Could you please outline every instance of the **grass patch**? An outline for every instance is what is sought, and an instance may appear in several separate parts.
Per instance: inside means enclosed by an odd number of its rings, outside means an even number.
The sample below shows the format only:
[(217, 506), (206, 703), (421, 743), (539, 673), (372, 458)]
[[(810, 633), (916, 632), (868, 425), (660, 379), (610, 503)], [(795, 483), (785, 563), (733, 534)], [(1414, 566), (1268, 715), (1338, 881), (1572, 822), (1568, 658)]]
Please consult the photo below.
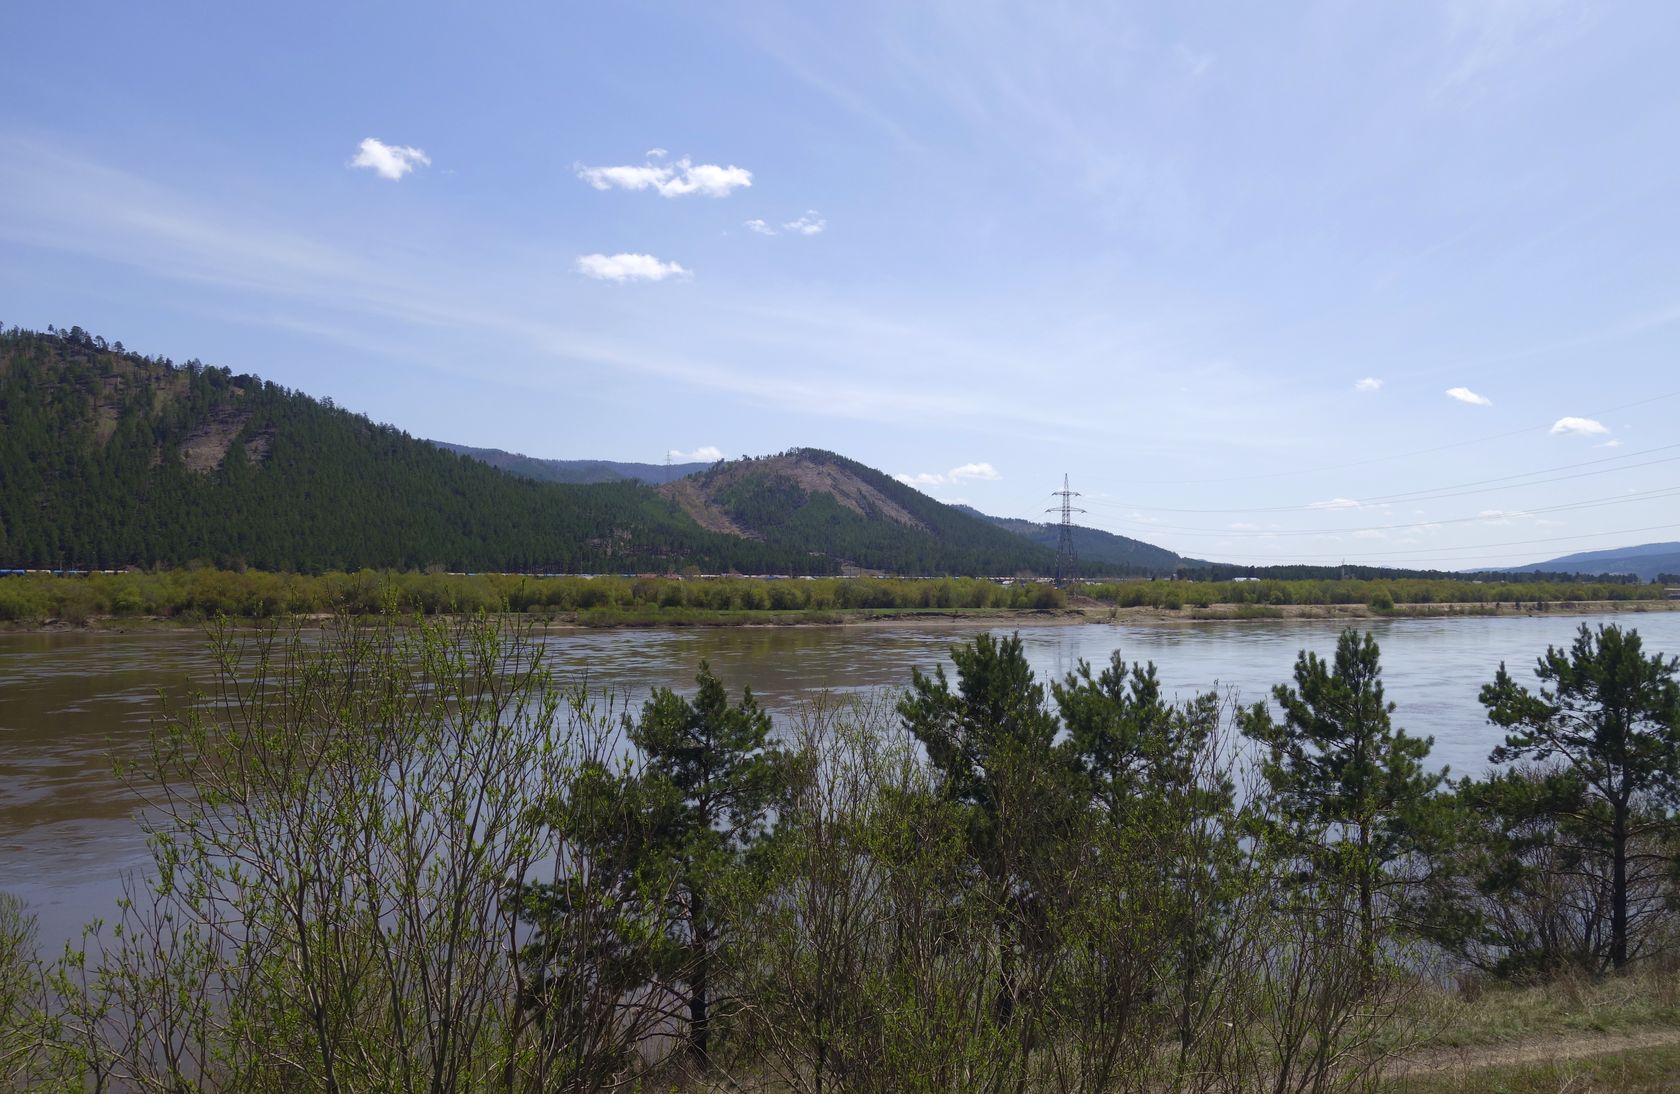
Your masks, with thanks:
[(1584, 976), (1566, 977), (1538, 987), (1472, 986), (1457, 991), (1423, 988), (1415, 1002), (1415, 1030), (1426, 1039), (1425, 1046), (1449, 1048), (1495, 1044), (1551, 1035), (1614, 1033), (1663, 1027), (1680, 1029), (1680, 970), (1652, 969), (1595, 980)]
[(1381, 1088), (1394, 1094), (1434, 1094), (1440, 1092), (1472, 1090), (1512, 1094), (1556, 1094), (1560, 1091), (1649, 1091), (1675, 1089), (1676, 1076), (1680, 1076), (1680, 1046), (1662, 1046), (1573, 1059), (1500, 1066), (1423, 1076), (1410, 1076), (1385, 1082)]

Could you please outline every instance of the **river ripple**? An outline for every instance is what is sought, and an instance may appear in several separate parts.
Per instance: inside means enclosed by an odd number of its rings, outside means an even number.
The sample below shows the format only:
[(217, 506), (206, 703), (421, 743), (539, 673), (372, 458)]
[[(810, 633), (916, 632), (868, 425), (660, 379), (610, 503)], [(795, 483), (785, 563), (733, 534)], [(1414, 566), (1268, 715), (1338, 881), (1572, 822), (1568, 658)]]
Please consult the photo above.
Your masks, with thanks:
[[(204, 636), (193, 631), (0, 633), (0, 886), (24, 897), (40, 915), (43, 941), (51, 948), (76, 934), (82, 921), (111, 911), (123, 875), (146, 861), (131, 794), (113, 773), (114, 759), (140, 757), (149, 726), (164, 706), (213, 680)], [(584, 631), (553, 634), (542, 639), (561, 679), (588, 678), (592, 692), (611, 691), (636, 703), (655, 687), (688, 688), (702, 658), (733, 690), (746, 683), (778, 717), (820, 689), (858, 693), (905, 687), (913, 665), (926, 671), (946, 660), (948, 647), (979, 630), (973, 625), (921, 623), (871, 626)], [(1367, 621), (1381, 645), (1388, 696), (1398, 704), (1397, 722), (1413, 733), (1435, 737), (1434, 763), (1448, 763), (1457, 774), (1480, 772), (1500, 733), (1485, 721), (1476, 695), (1504, 659), (1520, 681), (1532, 681), (1532, 663), (1548, 644), (1566, 644), (1580, 623), (1616, 622), (1641, 630), (1648, 649), (1680, 654), (1680, 612), (1597, 617), (1556, 614)], [(1166, 690), (1183, 698), (1209, 688), (1232, 689), (1246, 703), (1266, 698), (1271, 685), (1288, 679), (1298, 650), (1332, 651), (1339, 624), (1331, 621), (1279, 620), (1148, 626), (1095, 624), (1019, 628), (1029, 657), (1042, 678), (1068, 673), (1082, 657), (1100, 665), (1117, 648), (1130, 660), (1154, 660)]]

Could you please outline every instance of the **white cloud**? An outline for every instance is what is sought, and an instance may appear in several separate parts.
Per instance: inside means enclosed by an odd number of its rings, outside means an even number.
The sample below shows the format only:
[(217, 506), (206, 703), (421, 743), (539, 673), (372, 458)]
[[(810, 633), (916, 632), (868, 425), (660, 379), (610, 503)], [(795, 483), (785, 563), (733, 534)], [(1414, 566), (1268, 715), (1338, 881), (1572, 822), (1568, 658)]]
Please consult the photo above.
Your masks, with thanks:
[(1508, 525), (1517, 519), (1531, 518), (1532, 514), (1520, 510), (1510, 511), (1495, 509), (1489, 509), (1478, 512), (1478, 517), (1483, 523), (1498, 525)]
[(1310, 503), (1308, 508), (1313, 509), (1334, 510), (1359, 508), (1360, 504), (1357, 500), (1339, 497), (1324, 501)]
[(732, 165), (726, 167), (714, 164), (693, 164), (687, 156), (669, 164), (652, 162), (652, 152), (664, 153), (661, 149), (650, 150), (650, 162), (639, 166), (577, 167), (578, 176), (598, 190), (617, 188), (635, 191), (653, 189), (662, 196), (670, 198), (699, 193), (714, 197), (725, 197), (736, 188), (751, 187), (752, 171)]
[(808, 210), (804, 215), (793, 221), (785, 222), (782, 226), (785, 230), (799, 234), (809, 236), (819, 234), (826, 229), (826, 220), (814, 210)]
[(1491, 400), (1477, 393), (1466, 387), (1460, 386), (1447, 389), (1445, 394), (1451, 398), (1467, 404), (1481, 406), (1492, 406)]
[(745, 227), (754, 232), (763, 235), (773, 236), (777, 234), (776, 229), (770, 226), (766, 221), (761, 218), (755, 218), (744, 222)]
[(1234, 522), (1229, 524), (1229, 529), (1236, 531), (1260, 531), (1260, 525), (1249, 522)]
[(1354, 391), (1364, 393), (1371, 392), (1375, 392), (1381, 389), (1383, 385), (1383, 380), (1372, 377), (1367, 377), (1357, 381), (1353, 386)]
[(358, 153), (347, 165), (352, 168), (363, 168), (372, 170), (384, 179), (397, 180), (414, 170), (416, 166), (429, 166), (431, 161), (424, 151), (416, 147), (388, 145), (378, 139), (370, 137), (360, 141)]
[(685, 452), (674, 449), (668, 451), (667, 456), (674, 463), (715, 462), (724, 458), (722, 451), (714, 445), (701, 446), (690, 452)]
[(897, 473), (893, 477), (904, 484), (915, 487), (930, 487), (957, 483), (967, 481), (994, 481), (1002, 478), (990, 462), (975, 462), (958, 466), (944, 473), (923, 472), (915, 474)]
[(665, 149), (660, 147), (656, 147), (648, 150), (645, 154), (649, 159), (666, 157), (669, 152)]
[(1619, 439), (1611, 439), (1611, 440), (1595, 445), (1594, 448), (1618, 448), (1623, 446), (1623, 442)]
[(998, 480), (1001, 476), (991, 464), (984, 462), (965, 464), (951, 470), (947, 475), (952, 482), (967, 480)]
[(1596, 420), (1587, 418), (1568, 416), (1557, 420), (1548, 432), (1554, 435), (1568, 434), (1584, 436), (1604, 435), (1610, 432), (1604, 424)]
[(592, 278), (622, 283), (628, 281), (661, 281), (671, 278), (688, 276), (691, 272), (675, 262), (664, 262), (651, 255), (622, 253), (613, 255), (595, 254), (580, 256), (576, 264), (578, 271)]

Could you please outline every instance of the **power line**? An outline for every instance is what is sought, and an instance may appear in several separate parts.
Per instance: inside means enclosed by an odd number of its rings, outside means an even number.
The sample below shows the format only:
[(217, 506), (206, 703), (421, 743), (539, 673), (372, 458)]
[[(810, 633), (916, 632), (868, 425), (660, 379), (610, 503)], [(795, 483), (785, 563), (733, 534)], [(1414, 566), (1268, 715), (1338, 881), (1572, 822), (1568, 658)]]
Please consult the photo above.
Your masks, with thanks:
[[(1322, 536), (1362, 532), (1391, 531), (1486, 521), (1489, 517), (1485, 513), (1472, 516), (1373, 526), (1303, 529), (1211, 529), (1164, 524), (1132, 523), (1132, 528), (1156, 531), (1170, 531), (1177, 534), (1224, 538), (1265, 538)], [(1680, 487), (1668, 487), (1609, 498), (1588, 500), (1500, 513), (1501, 516), (1523, 516), (1592, 508), (1643, 500), (1654, 500), (1680, 494)]]
[[(1639, 457), (1680, 448), (1679, 443), (1594, 460), (1540, 469), (1534, 471), (1419, 490), (1355, 500), (1362, 507), (1399, 503), (1409, 503), (1555, 483), (1679, 461), (1677, 456), (1547, 478), (1534, 478), (1549, 473)], [(1093, 498), (1088, 503), (1099, 508), (1194, 514), (1250, 514), (1323, 511), (1330, 507), (1323, 502), (1283, 506), (1240, 508), (1182, 508), (1146, 505), (1128, 505)], [(1520, 479), (1533, 479), (1528, 482), (1513, 481)]]
[[(1521, 546), (1575, 541), (1606, 536), (1617, 536), (1680, 529), (1680, 524), (1661, 525), (1542, 538), (1475, 544), (1468, 549), (1477, 550), (1494, 547)], [(1382, 559), (1404, 556), (1435, 554), (1450, 554), (1467, 549), (1461, 547), (1431, 547), (1427, 548), (1404, 548), (1365, 555), (1355, 555), (1354, 558)], [(1273, 563), (1255, 563), (1251, 565), (1288, 565), (1299, 560), (1326, 559), (1340, 560), (1349, 557), (1342, 553), (1296, 555)], [(1246, 563), (1217, 563), (1221, 565), (1247, 566), (1252, 564)]]
[[(1246, 475), (1172, 480), (1141, 480), (1127, 484), (1131, 486), (1175, 486), (1257, 481), (1337, 470), (1430, 454), (1550, 429), (1551, 425), (1542, 424), (1410, 451), (1341, 462), (1336, 464)], [(1680, 389), (1597, 410), (1592, 413), (1600, 416), (1680, 396)]]

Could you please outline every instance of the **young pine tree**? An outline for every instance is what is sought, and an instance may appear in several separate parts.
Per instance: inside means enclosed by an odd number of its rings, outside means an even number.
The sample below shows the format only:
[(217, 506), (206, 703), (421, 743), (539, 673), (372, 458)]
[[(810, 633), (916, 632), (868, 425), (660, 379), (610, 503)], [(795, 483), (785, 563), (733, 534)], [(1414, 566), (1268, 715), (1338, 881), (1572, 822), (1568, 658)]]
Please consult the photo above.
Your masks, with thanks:
[(1360, 943), (1367, 962), (1375, 961), (1379, 896), (1396, 882), (1389, 867), (1427, 844), (1436, 815), (1431, 798), (1447, 773), (1424, 768), (1433, 739), (1413, 737), (1392, 724), (1393, 703), (1384, 698), (1378, 645), (1371, 634), (1348, 629), (1339, 636), (1333, 665), (1303, 650), (1294, 668), (1295, 686), (1277, 685), (1272, 693), (1284, 716), (1279, 723), (1262, 703), (1239, 715), (1244, 733), (1268, 748), (1261, 769), (1277, 805), (1284, 845), (1328, 880), (1356, 887)]
[(1042, 955), (1047, 904), (1058, 898), (1052, 890), (1061, 880), (1055, 860), (1079, 811), (1081, 790), (1075, 773), (1054, 748), (1059, 725), (1027, 660), (1018, 634), (1001, 639), (982, 633), (972, 643), (950, 650), (958, 674), (955, 691), (941, 666), (932, 677), (913, 670), (911, 689), (902, 696), (897, 708), (906, 728), (925, 748), (942, 798), (960, 809), (966, 821), (968, 852), (986, 898), (996, 906), (1001, 966), (995, 1014), (1000, 1026), (1010, 1023), (1022, 992), (1023, 964), (1034, 965)]
[(687, 950), (682, 964), (689, 1021), (688, 1046), (697, 1064), (706, 1067), (711, 1061), (715, 974), (721, 950), (729, 942), (725, 906), (728, 890), (746, 866), (748, 848), (769, 833), (772, 819), (792, 785), (797, 770), (795, 757), (770, 743), (771, 719), (746, 688), (738, 705), (731, 705), (723, 685), (704, 661), (697, 676), (698, 690), (691, 700), (662, 688), (645, 703), (640, 719), (626, 731), (640, 752), (639, 793), (658, 817), (645, 852), (674, 875), (680, 943)]
[(1583, 623), (1570, 649), (1551, 647), (1537, 662), (1538, 695), (1515, 683), (1502, 663), (1494, 681), (1480, 692), (1490, 720), (1508, 731), (1505, 743), (1490, 754), (1492, 763), (1561, 760), (1599, 810), (1581, 809), (1578, 817), (1594, 825), (1611, 858), (1611, 965), (1619, 970), (1629, 961), (1629, 865), (1635, 842), (1642, 834), (1671, 830), (1673, 806), (1680, 795), (1680, 658), (1644, 655), (1639, 632), (1603, 625), (1596, 633)]

